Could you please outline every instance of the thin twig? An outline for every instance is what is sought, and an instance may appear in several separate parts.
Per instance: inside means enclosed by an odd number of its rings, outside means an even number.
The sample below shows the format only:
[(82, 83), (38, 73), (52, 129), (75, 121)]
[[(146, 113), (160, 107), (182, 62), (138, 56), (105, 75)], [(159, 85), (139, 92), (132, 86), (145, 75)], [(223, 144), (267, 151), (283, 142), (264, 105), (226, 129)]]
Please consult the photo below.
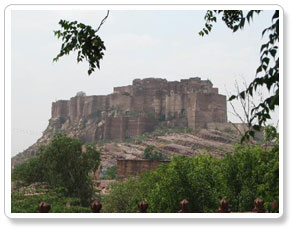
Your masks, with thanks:
[[(233, 101), (228, 101), (232, 108), (234, 113), (230, 112), (232, 114), (241, 120), (242, 123), (246, 123), (245, 122), (241, 116), (236, 110), (233, 103), (231, 102)], [(230, 97), (230, 95), (226, 88), (225, 88), (227, 96)]]
[(96, 28), (98, 29), (94, 31), (97, 32), (98, 32), (101, 27), (104, 23), (107, 18), (108, 18), (109, 14), (109, 10), (107, 10), (107, 14), (106, 15), (101, 22), (98, 28)]

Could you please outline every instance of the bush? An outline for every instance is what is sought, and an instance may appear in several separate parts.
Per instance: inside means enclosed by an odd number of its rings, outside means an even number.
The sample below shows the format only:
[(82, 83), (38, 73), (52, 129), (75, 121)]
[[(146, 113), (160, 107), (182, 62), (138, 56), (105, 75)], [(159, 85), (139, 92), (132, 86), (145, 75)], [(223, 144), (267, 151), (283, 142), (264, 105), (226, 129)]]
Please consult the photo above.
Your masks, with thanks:
[(116, 179), (117, 168), (116, 164), (115, 166), (110, 167), (106, 170), (104, 174), (101, 178), (101, 179), (106, 180), (111, 180)]
[(86, 96), (86, 93), (82, 91), (78, 91), (80, 92), (77, 92), (75, 97), (82, 97)]
[(44, 180), (44, 172), (43, 167), (40, 161), (40, 157), (39, 156), (35, 156), (23, 163), (15, 166), (12, 172), (12, 181), (19, 181), (18, 185), (24, 186), (37, 182), (43, 182)]
[(167, 157), (159, 151), (154, 151), (154, 152), (152, 151), (156, 148), (153, 146), (149, 146), (144, 149), (143, 159), (149, 160), (153, 160), (160, 161), (167, 160)]
[(272, 143), (276, 141), (277, 141), (278, 137), (278, 134), (276, 128), (273, 126), (269, 125), (265, 127), (264, 130), (264, 141), (268, 143)]

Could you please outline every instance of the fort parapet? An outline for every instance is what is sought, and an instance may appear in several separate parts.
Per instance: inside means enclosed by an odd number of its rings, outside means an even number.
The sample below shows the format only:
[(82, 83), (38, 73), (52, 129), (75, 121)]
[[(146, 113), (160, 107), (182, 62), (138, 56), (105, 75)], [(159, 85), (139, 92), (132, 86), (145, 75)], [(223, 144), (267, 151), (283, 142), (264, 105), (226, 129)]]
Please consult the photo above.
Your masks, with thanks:
[(164, 121), (173, 126), (189, 127), (194, 129), (207, 127), (207, 123), (217, 122), (218, 123), (226, 123), (227, 119), (226, 96), (218, 94), (218, 89), (213, 87), (212, 83), (208, 80), (202, 80), (197, 77), (178, 81), (168, 81), (165, 79), (155, 78), (135, 79), (132, 85), (121, 87), (115, 87), (112, 94), (99, 96), (94, 96), (74, 97), (69, 100), (60, 100), (52, 104), (52, 115), (47, 131), (55, 131), (60, 130), (67, 131), (87, 142), (92, 142), (105, 139), (117, 139), (121, 140), (132, 136), (139, 135), (153, 130), (160, 121)]

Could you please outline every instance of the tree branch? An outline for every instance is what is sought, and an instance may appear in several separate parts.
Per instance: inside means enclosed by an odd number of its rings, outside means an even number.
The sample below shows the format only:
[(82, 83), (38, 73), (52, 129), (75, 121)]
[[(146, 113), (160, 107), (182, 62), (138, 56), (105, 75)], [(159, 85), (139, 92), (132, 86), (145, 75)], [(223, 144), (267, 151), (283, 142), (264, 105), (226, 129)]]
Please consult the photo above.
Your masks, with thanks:
[(101, 22), (97, 29), (97, 30), (94, 31), (97, 32), (98, 32), (101, 27), (104, 23), (108, 17), (109, 15), (109, 10), (107, 10), (107, 14), (106, 15)]

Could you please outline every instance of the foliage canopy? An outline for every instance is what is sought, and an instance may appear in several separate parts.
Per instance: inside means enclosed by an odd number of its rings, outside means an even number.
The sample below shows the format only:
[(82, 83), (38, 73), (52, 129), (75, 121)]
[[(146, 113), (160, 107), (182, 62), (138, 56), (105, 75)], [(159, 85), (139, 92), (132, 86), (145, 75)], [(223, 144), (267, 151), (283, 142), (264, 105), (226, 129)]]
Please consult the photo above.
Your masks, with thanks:
[(91, 145), (86, 145), (86, 152), (82, 152), (82, 143), (80, 140), (68, 137), (65, 135), (58, 133), (53, 136), (53, 137), (49, 145), (40, 148), (40, 155), (33, 158), (22, 164), (15, 167), (12, 174), (13, 180), (19, 180), (27, 185), (36, 182), (46, 182), (53, 188), (63, 188), (66, 196), (80, 197), (84, 204), (87, 204), (93, 194), (92, 182), (89, 173), (96, 170), (98, 168), (100, 161), (100, 152), (96, 150), (95, 146)]

